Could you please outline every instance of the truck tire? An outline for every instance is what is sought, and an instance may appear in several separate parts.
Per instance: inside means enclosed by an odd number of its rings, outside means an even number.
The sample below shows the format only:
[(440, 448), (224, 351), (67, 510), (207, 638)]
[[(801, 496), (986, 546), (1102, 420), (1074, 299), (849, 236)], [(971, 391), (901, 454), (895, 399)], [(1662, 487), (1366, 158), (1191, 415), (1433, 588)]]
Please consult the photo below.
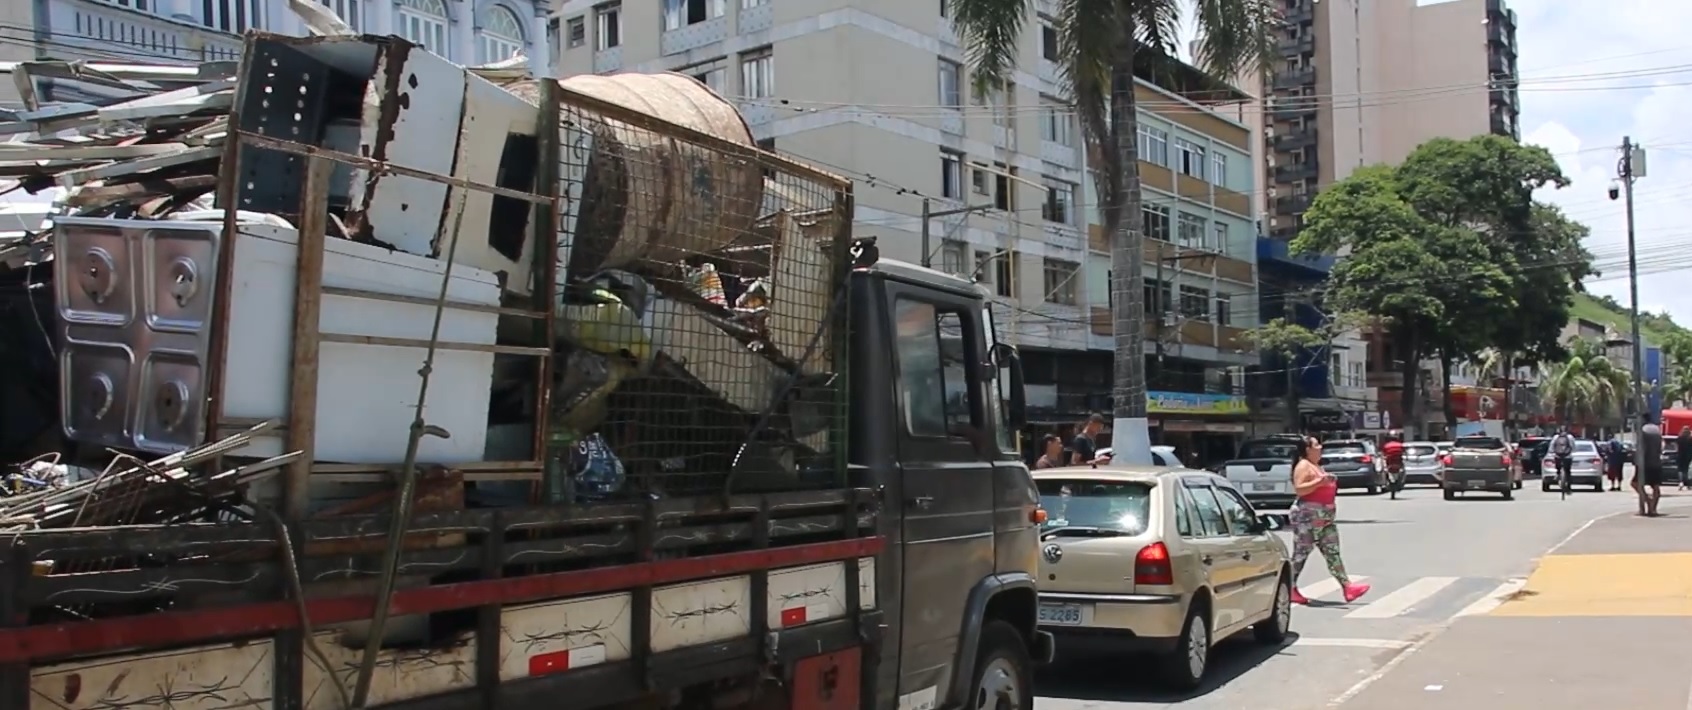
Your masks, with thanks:
[(1205, 605), (1192, 604), (1174, 649), (1159, 660), (1160, 677), (1163, 683), (1172, 689), (1180, 691), (1192, 691), (1199, 687), (1207, 670), (1211, 643), (1208, 601)]
[(1010, 624), (1001, 620), (990, 620), (983, 627), (970, 694), (963, 705), (970, 710), (1032, 710), (1034, 697), (1032, 685), (1032, 663), (1024, 637)]

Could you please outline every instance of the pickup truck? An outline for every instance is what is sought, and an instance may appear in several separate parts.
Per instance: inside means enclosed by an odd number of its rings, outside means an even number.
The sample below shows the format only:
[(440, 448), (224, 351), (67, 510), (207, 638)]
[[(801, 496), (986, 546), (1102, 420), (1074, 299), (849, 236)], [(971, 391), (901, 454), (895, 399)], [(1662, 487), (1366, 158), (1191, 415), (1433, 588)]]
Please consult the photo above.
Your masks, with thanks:
[(1265, 438), (1248, 440), (1242, 443), (1236, 457), (1220, 465), (1216, 470), (1236, 486), (1257, 509), (1288, 509), (1296, 500), (1292, 481), (1293, 457), (1297, 444), (1297, 435), (1277, 435)]
[(1470, 492), (1497, 492), (1507, 500), (1513, 499), (1513, 492), (1521, 486), (1521, 470), (1512, 457), (1511, 447), (1500, 438), (1487, 436), (1457, 437), (1449, 454), (1450, 462), (1446, 467), (1442, 482), (1444, 500), (1453, 500)]
[[(429, 463), (427, 451), (492, 432), (424, 425), (422, 404), (410, 430), (358, 422), (356, 436), (410, 450), (397, 460), (325, 461), (286, 443), (281, 485), (212, 509), (166, 482), (123, 478), (165, 496), (113, 523), (88, 522), (118, 507), (96, 503), (77, 526), (13, 531), (0, 564), (0, 709), (446, 710), (740, 708), (868, 710), (1033, 706), (1033, 666), (1053, 657), (1051, 635), (1037, 628), (1039, 494), (1014, 445), (1024, 406), (1020, 358), (996, 331), (985, 290), (965, 279), (880, 257), (872, 239), (851, 239), (851, 182), (755, 147), (731, 107), (715, 98), (742, 129), (737, 143), (541, 79), (540, 106), (514, 104), (485, 78), (396, 38), (247, 34), (224, 157), (293, 167), (215, 166), (225, 223), (217, 242), (250, 253), (262, 246), (247, 210), (267, 209), (265, 232), (295, 240), (298, 257), (270, 258), (266, 279), (233, 278), (240, 258), (217, 260), (168, 241), (207, 227), (162, 215), (146, 224), (87, 215), (52, 232), (60, 293), (92, 288), (74, 239), (145, 240), (143, 246), (88, 252), (136, 279), (101, 281), (100, 304), (170, 303), (228, 316), (201, 323), (214, 343), (204, 389), (157, 389), (176, 410), (202, 412), (211, 423), (184, 451), (137, 469), (149, 473), (243, 471), (251, 444), (226, 444), (221, 350), (266, 322), (228, 313), (231, 297), (282, 305), (297, 322), (270, 371), (283, 395), (335, 373), (330, 360), (361, 352), (412, 378), (399, 388), (341, 379), (343, 401), (426, 402), (433, 421), (490, 402), (489, 385), (523, 390), (499, 416), (535, 417), (516, 457)], [(381, 296), (406, 307), (376, 325), (437, 331), (426, 341), (341, 337), (318, 369), (316, 303), (323, 320)], [(396, 270), (369, 277), (364, 290), (324, 284), (326, 267), (352, 250), (378, 266), (431, 259), (432, 286), (406, 298), (375, 292)], [(90, 376), (67, 365), (59, 385), (79, 418), (92, 385), (139, 394), (153, 367)], [(499, 318), (500, 357), (536, 357), (553, 367), (494, 367), (496, 347), (440, 342), (441, 314), (460, 333), (470, 317)], [(281, 433), (323, 450), (335, 412), (294, 400)], [(434, 257), (394, 249), (410, 217), (438, 221), (452, 249)], [(460, 271), (498, 288), (516, 306), (471, 308), (445, 293)], [(450, 170), (538, 157), (543, 169), (464, 177), (388, 166), (386, 159)], [(324, 146), (327, 122), (361, 126), (378, 146), (359, 155)], [(528, 239), (541, 277), (493, 272), (463, 259), (515, 259)], [(729, 176), (739, 187), (765, 180), (765, 198), (703, 209)], [(693, 284), (674, 275), (690, 249), (722, 274)], [(484, 486), (517, 483), (518, 503), (471, 505)], [(698, 247), (736, 211), (749, 210), (733, 243)], [(371, 229), (379, 247), (322, 234), (330, 222)], [(427, 401), (428, 383), (474, 367), (478, 375)], [(572, 239), (587, 275), (549, 267)], [(100, 469), (106, 446), (79, 446), (64, 457)], [(360, 192), (328, 200), (332, 174), (344, 168)], [(515, 222), (486, 217), (492, 195), (516, 201)], [(353, 505), (318, 494), (356, 484), (373, 491)], [(614, 288), (591, 285), (610, 257), (625, 263)], [(434, 139), (386, 142), (426, 124), (446, 126)], [(360, 206), (394, 199), (382, 220), (357, 221)], [(39, 341), (39, 331), (6, 331), (0, 349)], [(65, 420), (67, 438), (87, 437), (91, 419)], [(447, 218), (448, 208), (479, 204), (479, 219)], [(96, 332), (59, 315), (48, 329)], [(604, 359), (582, 355), (592, 343), (613, 343)], [(529, 150), (497, 146), (528, 130)], [(459, 346), (430, 372), (437, 344)], [(827, 239), (807, 240), (796, 230), (820, 225)], [(652, 152), (682, 150), (686, 169)], [(677, 232), (664, 215), (693, 219)]]

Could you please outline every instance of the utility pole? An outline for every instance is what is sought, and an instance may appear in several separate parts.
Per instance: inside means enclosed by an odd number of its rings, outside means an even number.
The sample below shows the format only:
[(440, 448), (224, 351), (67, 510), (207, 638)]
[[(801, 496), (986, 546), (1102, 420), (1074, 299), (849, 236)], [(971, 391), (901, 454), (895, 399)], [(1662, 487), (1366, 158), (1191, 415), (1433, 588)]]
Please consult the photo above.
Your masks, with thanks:
[(932, 262), (933, 250), (931, 244), (931, 232), (930, 221), (934, 219), (963, 214), (967, 214), (996, 209), (996, 205), (988, 204), (969, 206), (935, 212), (931, 210), (930, 198), (924, 197), (921, 201), (921, 227), (920, 231), (921, 239), (920, 245), (922, 254), (921, 265), (927, 268), (932, 268)]
[[(1215, 257), (1211, 252), (1193, 251), (1164, 256), (1163, 251), (1164, 242), (1158, 240), (1155, 278), (1158, 286), (1153, 292), (1157, 302), (1156, 338), (1154, 342), (1155, 354), (1153, 377), (1161, 377), (1165, 353), (1163, 319), (1171, 304), (1162, 303), (1162, 293), (1165, 286), (1169, 287), (1170, 299), (1179, 303), (1179, 295), (1174, 284), (1166, 284), (1164, 278), (1164, 265), (1177, 263), (1189, 259), (1201, 260)], [(1148, 377), (1148, 389), (1153, 378)], [(1206, 306), (1208, 312), (1210, 306), (1208, 302)]]
[[(1635, 480), (1639, 480), (1645, 469), (1645, 449), (1642, 439), (1646, 405), (1642, 384), (1643, 364), (1639, 305), (1634, 206), (1634, 180), (1645, 175), (1644, 150), (1624, 136), (1618, 168), (1618, 176), (1625, 198), (1625, 207), (1630, 296), (1630, 313), (1633, 404), (1634, 408), (1633, 427), (1635, 438)], [(1645, 510), (1647, 492), (1643, 484), (1637, 487), (1641, 512)], [(1610, 196), (1612, 200), (1616, 198), (1616, 189), (1612, 186)]]

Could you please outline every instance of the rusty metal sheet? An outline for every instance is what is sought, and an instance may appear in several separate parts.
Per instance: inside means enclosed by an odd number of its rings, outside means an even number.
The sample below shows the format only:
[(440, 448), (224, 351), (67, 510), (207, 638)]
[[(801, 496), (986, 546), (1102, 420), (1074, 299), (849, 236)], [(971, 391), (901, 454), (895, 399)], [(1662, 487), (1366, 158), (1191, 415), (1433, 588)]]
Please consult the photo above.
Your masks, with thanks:
[[(360, 154), (389, 163), (441, 175), (453, 175), (456, 151), (442, 149), (458, 143), (467, 79), (466, 70), (438, 56), (395, 43), (380, 55), (375, 76), (366, 86), (359, 145)], [(436, 256), (435, 239), (445, 212), (448, 187), (442, 183), (395, 175), (384, 176), (356, 170), (349, 197), (367, 237), (397, 250), (424, 256)]]

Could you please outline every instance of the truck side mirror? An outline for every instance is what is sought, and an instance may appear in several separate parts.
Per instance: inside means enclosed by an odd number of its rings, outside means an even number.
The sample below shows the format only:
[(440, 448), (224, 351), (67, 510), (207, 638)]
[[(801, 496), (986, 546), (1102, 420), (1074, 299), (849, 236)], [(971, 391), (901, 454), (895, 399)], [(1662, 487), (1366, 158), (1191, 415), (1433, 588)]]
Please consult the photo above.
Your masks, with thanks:
[(1010, 377), (1007, 410), (1009, 425), (1014, 431), (1026, 426), (1027, 417), (1024, 373), (1020, 356), (1014, 347), (1003, 344), (994, 344), (992, 348), (993, 360), (996, 366), (1001, 366), (1008, 369)]

